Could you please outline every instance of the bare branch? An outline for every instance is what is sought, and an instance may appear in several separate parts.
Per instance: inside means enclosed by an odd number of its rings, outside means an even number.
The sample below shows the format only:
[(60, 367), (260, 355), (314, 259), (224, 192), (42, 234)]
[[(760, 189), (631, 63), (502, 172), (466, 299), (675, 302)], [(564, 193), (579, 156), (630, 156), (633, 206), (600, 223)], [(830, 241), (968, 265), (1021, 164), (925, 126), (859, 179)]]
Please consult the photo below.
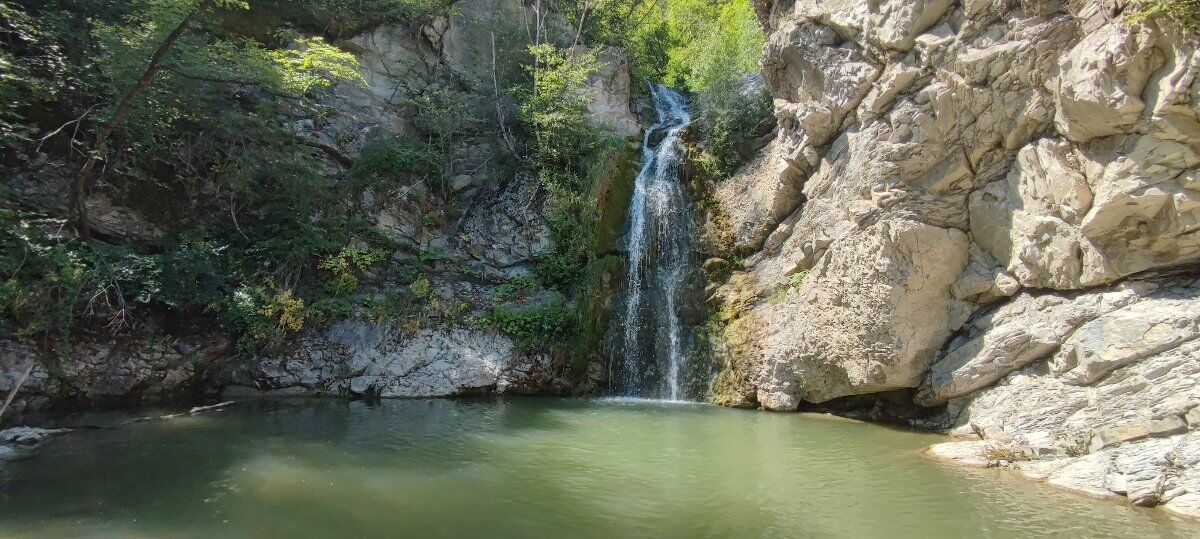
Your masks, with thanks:
[(96, 108), (99, 104), (94, 104), (86, 110), (82, 115), (75, 119), (67, 122), (63, 124), (54, 130), (39, 139), (39, 143), (33, 152), (36, 154), (40, 151), (44, 142), (61, 132), (68, 126), (74, 124), (78, 124)]

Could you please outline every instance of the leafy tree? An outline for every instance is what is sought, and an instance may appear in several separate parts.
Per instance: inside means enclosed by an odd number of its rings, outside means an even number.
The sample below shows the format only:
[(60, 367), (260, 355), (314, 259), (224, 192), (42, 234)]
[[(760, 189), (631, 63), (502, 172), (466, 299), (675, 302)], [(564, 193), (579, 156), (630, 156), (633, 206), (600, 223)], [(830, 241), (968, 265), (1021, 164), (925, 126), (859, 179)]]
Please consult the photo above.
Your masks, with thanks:
[(98, 128), (93, 148), (72, 185), (69, 204), (75, 226), (83, 237), (89, 236), (91, 228), (86, 207), (87, 196), (96, 180), (97, 166), (107, 159), (114, 135), (131, 114), (147, 114), (141, 124), (170, 129), (182, 109), (160, 107), (138, 102), (144, 93), (151, 91), (163, 72), (185, 79), (211, 83), (256, 86), (265, 92), (283, 97), (297, 98), (315, 89), (327, 87), (335, 80), (355, 80), (357, 63), (353, 56), (326, 44), (320, 38), (300, 39), (287, 49), (269, 50), (248, 39), (232, 40), (220, 39), (208, 33), (191, 31), (214, 9), (245, 9), (249, 6), (241, 0), (140, 0), (134, 4), (136, 8), (117, 23), (96, 22), (96, 38), (105, 54), (101, 61), (103, 74), (107, 75), (112, 102)]
[[(291, 124), (297, 111), (318, 116), (314, 97), (336, 82), (358, 80), (356, 59), (319, 38), (305, 38), (285, 30), (274, 34), (269, 43), (239, 35), (219, 25), (220, 16), (246, 10), (245, 2), (226, 0), (140, 0), (120, 2), (0, 0), (0, 97), (13, 106), (0, 112), (0, 148), (21, 159), (36, 150), (58, 164), (83, 154), (71, 191), (70, 218), (81, 225), (79, 238), (67, 233), (57, 216), (32, 213), (9, 201), (8, 192), (0, 202), (0, 332), (37, 346), (37, 361), (52, 369), (53, 356), (79, 335), (126, 332), (149, 312), (167, 312), (186, 319), (217, 316), (242, 350), (253, 350), (303, 326), (321, 294), (320, 271), (332, 271), (344, 290), (372, 257), (338, 255), (352, 235), (373, 243), (374, 237), (337, 205), (344, 187), (322, 172), (318, 154), (333, 158), (330, 149), (296, 135)], [(86, 237), (92, 229), (84, 205), (88, 192), (101, 180), (110, 194), (166, 225), (167, 237), (151, 244), (111, 237), (95, 240)], [(94, 141), (79, 152), (90, 130)], [(326, 270), (317, 267), (320, 260), (332, 261)]]
[(590, 123), (589, 98), (584, 89), (588, 79), (598, 68), (596, 52), (570, 52), (545, 43), (529, 48), (534, 61), (530, 67), (531, 85), (521, 94), (520, 116), (532, 139), (526, 165), (549, 195), (550, 203), (549, 226), (552, 246), (539, 265), (538, 273), (543, 283), (565, 290), (577, 281), (590, 254), (590, 236), (595, 216), (594, 207), (588, 202), (589, 190), (586, 164), (604, 145), (607, 136)]
[(669, 0), (567, 0), (558, 8), (583, 29), (583, 34), (590, 43), (603, 43), (621, 47), (629, 58), (633, 78), (642, 81), (658, 81), (663, 79), (668, 61), (668, 51), (671, 46), (670, 32), (665, 9)]
[(690, 91), (693, 95), (704, 153), (700, 162), (713, 176), (722, 177), (732, 173), (742, 159), (740, 150), (747, 139), (757, 135), (764, 120), (769, 119), (770, 99), (762, 92), (746, 93), (741, 77), (758, 71), (758, 65), (765, 39), (750, 2), (743, 0), (560, 0), (557, 5), (575, 21), (592, 41), (620, 46), (628, 53), (634, 77), (644, 81), (662, 83)]
[(765, 40), (750, 3), (745, 1), (671, 0), (667, 16), (675, 45), (670, 51), (665, 79), (667, 83), (683, 86), (696, 93), (717, 92), (726, 91), (720, 86), (728, 86), (742, 76), (757, 71)]
[(55, 37), (44, 25), (44, 21), (39, 21), (15, 4), (0, 0), (0, 102), (5, 105), (0, 111), (0, 151), (16, 149), (32, 143), (35, 131), (25, 114), (52, 102), (66, 83), (66, 59), (60, 45), (56, 43)]
[(532, 137), (531, 166), (538, 174), (543, 184), (574, 187), (580, 176), (584, 157), (597, 146), (599, 140), (594, 127), (589, 124), (588, 97), (583, 89), (590, 75), (599, 68), (595, 51), (573, 53), (548, 44), (540, 44), (528, 49), (535, 60), (530, 68), (532, 84), (524, 94), (520, 110), (522, 120)]
[(468, 95), (451, 84), (445, 84), (414, 97), (413, 102), (417, 108), (417, 114), (414, 119), (415, 127), (425, 133), (426, 146), (439, 165), (436, 175), (436, 182), (426, 181), (446, 198), (450, 193), (444, 179), (458, 173), (452, 169), (454, 162), (450, 154), (456, 134), (467, 132), (481, 124), (481, 120), (476, 115)]

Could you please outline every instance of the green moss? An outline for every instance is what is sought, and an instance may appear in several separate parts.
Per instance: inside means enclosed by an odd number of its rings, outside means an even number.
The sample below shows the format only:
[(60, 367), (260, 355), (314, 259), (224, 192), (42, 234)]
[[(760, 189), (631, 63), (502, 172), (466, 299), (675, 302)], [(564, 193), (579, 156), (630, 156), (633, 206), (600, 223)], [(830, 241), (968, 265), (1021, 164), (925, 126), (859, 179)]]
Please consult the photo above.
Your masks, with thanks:
[(714, 361), (720, 362), (722, 367), (714, 380), (712, 388), (712, 402), (724, 406), (752, 407), (756, 405), (754, 388), (749, 377), (749, 371), (755, 351), (754, 345), (757, 322), (753, 317), (745, 316), (747, 303), (753, 298), (753, 287), (748, 285), (745, 274), (735, 273), (711, 309), (708, 322), (703, 326), (701, 333), (706, 349)]
[(613, 255), (609, 255), (595, 260), (587, 269), (585, 279), (578, 293), (576, 308), (579, 329), (572, 347), (572, 371), (574, 380), (582, 380), (586, 373), (587, 362), (599, 349), (602, 340), (608, 329), (612, 304), (612, 294), (611, 283), (620, 276), (624, 269), (625, 258)]
[(627, 145), (611, 148), (600, 161), (602, 165), (594, 172), (593, 195), (598, 210), (593, 249), (598, 254), (610, 253), (614, 251), (627, 218), (638, 169), (637, 150)]
[(802, 270), (791, 275), (787, 281), (776, 287), (768, 297), (769, 303), (774, 304), (782, 303), (787, 297), (790, 292), (797, 289), (803, 284), (804, 280), (808, 273), (808, 270)]

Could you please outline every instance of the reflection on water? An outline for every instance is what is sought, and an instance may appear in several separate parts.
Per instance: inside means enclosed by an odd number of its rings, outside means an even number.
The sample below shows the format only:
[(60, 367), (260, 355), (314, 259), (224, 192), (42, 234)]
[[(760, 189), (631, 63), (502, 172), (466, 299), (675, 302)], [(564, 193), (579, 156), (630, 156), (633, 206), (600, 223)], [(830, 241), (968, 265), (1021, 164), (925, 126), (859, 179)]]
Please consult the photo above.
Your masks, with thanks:
[(1116, 537), (1197, 537), (1200, 528), (1159, 511), (1134, 508), (1118, 502), (1095, 500), (1030, 482), (1000, 470), (966, 470), (921, 458), (920, 451), (937, 437), (842, 420), (635, 401), (590, 401), (547, 399), (389, 400), (375, 406), (319, 399), (244, 402), (219, 413), (71, 434), (52, 441), (16, 460), (0, 462), (0, 536), (241, 537), (501, 537), (757, 536), (780, 537), (1025, 537), (1038, 535)]

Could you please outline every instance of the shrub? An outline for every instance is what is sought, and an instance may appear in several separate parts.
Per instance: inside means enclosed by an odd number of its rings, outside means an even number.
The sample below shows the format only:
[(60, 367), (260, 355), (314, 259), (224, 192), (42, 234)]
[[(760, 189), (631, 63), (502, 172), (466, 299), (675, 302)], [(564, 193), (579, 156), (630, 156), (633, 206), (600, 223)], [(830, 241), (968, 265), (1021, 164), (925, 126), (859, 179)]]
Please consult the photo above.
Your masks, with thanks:
[(529, 69), (533, 84), (521, 94), (520, 115), (522, 122), (533, 138), (529, 165), (544, 186), (576, 187), (586, 157), (598, 146), (601, 139), (597, 135), (597, 128), (590, 124), (589, 97), (583, 90), (589, 76), (599, 69), (596, 51), (580, 54), (545, 44), (528, 48), (535, 61)]
[(419, 260), (424, 264), (429, 264), (443, 259), (444, 255), (440, 249), (436, 247), (432, 247), (421, 250), (418, 255)]
[(516, 299), (522, 299), (530, 293), (537, 289), (539, 284), (537, 278), (533, 275), (526, 274), (498, 286), (495, 292), (495, 299), (500, 302), (510, 301)]
[(59, 336), (69, 333), (74, 324), (79, 301), (87, 285), (88, 263), (76, 244), (51, 236), (46, 232), (63, 223), (4, 208), (0, 212), (0, 274), (5, 278), (0, 283), (0, 332), (18, 337)]
[(431, 294), (431, 284), (427, 277), (421, 277), (409, 285), (408, 289), (416, 299), (423, 301), (428, 300)]
[(357, 289), (359, 282), (358, 275), (365, 271), (374, 264), (387, 258), (381, 253), (363, 249), (349, 248), (344, 248), (336, 254), (328, 256), (317, 267), (328, 272), (329, 276), (325, 286), (332, 295), (342, 295), (352, 293)]
[(357, 186), (393, 187), (406, 181), (421, 181), (431, 188), (440, 188), (443, 165), (442, 156), (425, 145), (411, 140), (384, 138), (370, 142), (362, 151), (359, 158), (350, 168), (350, 177), (356, 181)]
[(297, 331), (303, 328), (306, 317), (304, 301), (294, 296), (292, 290), (288, 289), (277, 293), (263, 306), (261, 312), (265, 317), (277, 320), (277, 327), (284, 330)]
[(595, 203), (578, 190), (560, 186), (550, 188), (552, 203), (547, 220), (547, 226), (552, 247), (538, 260), (533, 272), (545, 286), (564, 292), (570, 291), (582, 278), (584, 270), (594, 257), (593, 246), (597, 218)]
[(744, 160), (744, 147), (748, 141), (764, 134), (764, 124), (771, 121), (771, 100), (765, 90), (751, 85), (745, 88), (740, 81), (725, 81), (710, 88), (699, 96), (699, 125), (703, 154), (699, 163), (710, 177), (720, 179), (730, 176)]
[(544, 305), (520, 310), (504, 306), (496, 306), (493, 310), (491, 321), (496, 328), (512, 337), (520, 349), (529, 351), (546, 349), (563, 346), (575, 332), (577, 327), (577, 318), (575, 313), (562, 299)]

